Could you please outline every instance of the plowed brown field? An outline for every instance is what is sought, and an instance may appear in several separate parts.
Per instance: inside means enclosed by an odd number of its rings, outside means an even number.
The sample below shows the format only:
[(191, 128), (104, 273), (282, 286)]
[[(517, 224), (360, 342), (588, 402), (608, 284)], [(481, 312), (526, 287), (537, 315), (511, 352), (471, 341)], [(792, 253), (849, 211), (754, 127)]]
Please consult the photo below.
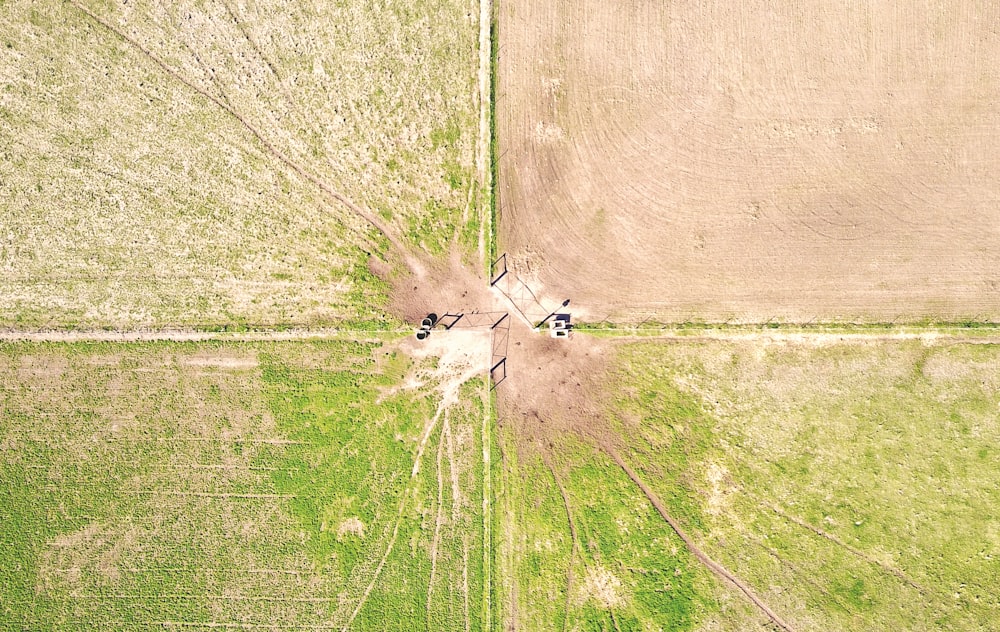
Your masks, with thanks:
[(1000, 108), (1000, 4), (986, 0), (926, 1), (746, 0), (739, 2), (564, 0), (505, 0), (499, 4), (498, 121), (501, 208), (500, 239), (523, 275), (553, 301), (572, 297), (575, 311), (594, 319), (731, 320), (749, 321), (995, 319), (1000, 316)]

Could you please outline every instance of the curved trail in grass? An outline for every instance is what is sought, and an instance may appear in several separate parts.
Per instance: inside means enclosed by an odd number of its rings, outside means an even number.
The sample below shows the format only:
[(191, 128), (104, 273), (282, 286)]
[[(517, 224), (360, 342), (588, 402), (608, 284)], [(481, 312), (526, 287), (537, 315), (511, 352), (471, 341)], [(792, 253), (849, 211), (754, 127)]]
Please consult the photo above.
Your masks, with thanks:
[(651, 489), (644, 483), (638, 475), (621, 457), (615, 449), (603, 442), (598, 441), (599, 447), (608, 454), (642, 492), (661, 516), (684, 543), (694, 556), (705, 566), (714, 573), (736, 587), (741, 592), (778, 627), (787, 632), (794, 632), (793, 628), (785, 622), (770, 608), (743, 582), (720, 564), (713, 560), (697, 546), (689, 536), (681, 529), (679, 524), (668, 514), (664, 505)]
[(410, 479), (403, 491), (390, 539), (369, 583), (366, 587), (346, 623), (341, 628), (342, 632), (347, 632), (366, 603), (386, 564), (394, 548), (402, 521), (411, 487), (419, 472), (421, 459), (423, 455), (429, 438), (438, 421), (444, 413), (448, 404), (447, 400), (443, 399), (436, 412), (425, 430), (425, 434), (418, 446), (417, 453), (415, 457)]
[(871, 557), (862, 551), (848, 544), (836, 536), (785, 512), (778, 507), (761, 499), (750, 493), (743, 490), (748, 495), (755, 498), (761, 507), (766, 508), (785, 520), (801, 528), (827, 540), (842, 548), (851, 554), (865, 562), (883, 570), (924, 595), (929, 592), (926, 588), (916, 583), (900, 570), (879, 560)]
[[(450, 434), (448, 417), (446, 412), (442, 427), (441, 434), (438, 442), (436, 462), (436, 471), (437, 493), (434, 529), (431, 548), (431, 565), (428, 582), (426, 610), (428, 629), (433, 629), (431, 616), (432, 604), (432, 596), (436, 574), (437, 560), (441, 528), (443, 520), (443, 489), (442, 462), (444, 450), (446, 443), (446, 436)], [(449, 462), (452, 469), (454, 468), (454, 462), (452, 458)]]

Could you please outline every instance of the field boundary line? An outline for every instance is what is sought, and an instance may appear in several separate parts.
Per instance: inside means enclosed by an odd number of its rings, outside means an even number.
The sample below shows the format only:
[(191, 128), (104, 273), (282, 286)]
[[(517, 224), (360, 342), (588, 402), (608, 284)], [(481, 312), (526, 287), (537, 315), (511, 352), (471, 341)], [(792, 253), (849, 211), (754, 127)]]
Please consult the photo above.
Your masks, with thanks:
[(642, 492), (660, 515), (683, 542), (692, 554), (705, 566), (715, 574), (730, 583), (737, 588), (762, 612), (777, 626), (787, 632), (794, 632), (793, 628), (785, 622), (770, 608), (743, 582), (720, 564), (712, 559), (698, 547), (690, 537), (681, 529), (680, 524), (668, 514), (662, 502), (629, 465), (622, 458), (615, 449), (602, 441), (598, 440), (598, 445), (624, 472)]
[(491, 455), (493, 410), (492, 405), (492, 392), (490, 388), (490, 377), (488, 373), (484, 382), (484, 413), (482, 423), (483, 491), (482, 507), (483, 519), (483, 618), (485, 630), (493, 630), (492, 611), (492, 592), (494, 588), (493, 576), (492, 507), (492, 468)]
[[(423, 276), (423, 266), (412, 257), (399, 239), (381, 221), (315, 175), (287, 156), (268, 140), (238, 112), (218, 98), (203, 89), (170, 67), (162, 60), (122, 31), (100, 18), (75, 0), (65, 0), (96, 23), (140, 52), (170, 76), (213, 103), (237, 121), (273, 156), (301, 177), (315, 186), (369, 224), (385, 236), (396, 249), (409, 269), (419, 276)], [(375, 250), (375, 245), (369, 237), (354, 230), (370, 249)]]
[[(316, 574), (312, 571), (304, 570), (258, 568), (246, 569), (239, 567), (118, 567), (121, 571), (129, 573), (153, 573), (202, 572), (209, 571), (214, 573), (219, 572), (237, 572), (250, 574), (283, 575), (299, 576)], [(79, 568), (68, 567), (70, 568), (54, 568), (51, 572), (62, 573), (68, 573), (79, 572)]]
[(174, 593), (159, 594), (153, 593), (144, 594), (134, 593), (109, 593), (105, 594), (73, 594), (68, 597), (78, 600), (91, 600), (97, 603), (103, 599), (109, 599), (174, 600), (205, 599), (219, 601), (277, 602), (304, 603), (327, 603), (339, 601), (336, 597), (286, 597), (264, 596), (244, 596), (213, 594), (196, 594)]
[[(480, 0), (480, 29), (487, 28), (487, 42), (489, 46), (489, 93), (488, 97), (489, 109), (489, 192), (488, 221), (487, 225), (489, 245), (486, 261), (493, 261), (497, 255), (498, 246), (497, 213), (499, 206), (499, 174), (498, 141), (496, 129), (496, 111), (498, 44), (498, 10), (499, 0)], [(480, 38), (480, 47), (483, 43), (483, 34), (481, 29)]]
[[(479, 256), (483, 263), (492, 259), (492, 253), (494, 249), (492, 211), (495, 196), (492, 163), (493, 145), (494, 141), (493, 116), (494, 103), (492, 86), (493, 82), (492, 35), (492, 0), (479, 0), (479, 19), (478, 84), (479, 126), (477, 142), (476, 165), (481, 190), (489, 192), (489, 199), (482, 199), (480, 205), (481, 220), (478, 243)], [(487, 248), (487, 238), (490, 242)]]
[(284, 625), (280, 624), (260, 624), (236, 622), (197, 622), (175, 621), (156, 621), (148, 623), (150, 625), (164, 627), (189, 627), (212, 628), (237, 629), (266, 629), (311, 630), (329, 630), (336, 629), (337, 625), (301, 624), (297, 625), (293, 624)]
[(251, 493), (207, 492), (190, 492), (163, 490), (140, 490), (131, 493), (131, 495), (159, 495), (189, 497), (220, 498), (268, 499), (293, 499), (298, 496), (283, 494)]
[[(582, 328), (574, 331), (622, 342), (637, 342), (649, 340), (690, 341), (767, 341), (800, 343), (820, 346), (847, 343), (910, 341), (919, 341), (929, 346), (940, 343), (1000, 344), (1000, 330), (987, 334), (980, 329), (972, 330), (958, 329), (952, 330), (931, 328), (914, 330), (878, 331), (784, 331), (767, 329), (749, 330), (700, 330), (668, 329), (658, 330), (592, 329)], [(644, 335), (643, 331), (651, 332)]]
[[(939, 339), (985, 344), (1000, 343), (1000, 327), (966, 328), (959, 326), (908, 325), (891, 328), (851, 328), (845, 324), (843, 330), (832, 324), (829, 330), (801, 331), (764, 328), (752, 326), (689, 328), (675, 327), (653, 328), (576, 328), (576, 332), (622, 340), (635, 341), (660, 339), (671, 340), (728, 340), (823, 341), (836, 342), (882, 340), (921, 340), (930, 344)], [(279, 331), (202, 331), (194, 329), (149, 329), (51, 330), (0, 328), (0, 342), (196, 342), (219, 341), (246, 342), (270, 342), (348, 339), (355, 340), (376, 340), (386, 336), (412, 334), (415, 330), (412, 326), (386, 329), (297, 328)], [(516, 314), (531, 328), (531, 323), (514, 304)], [(448, 335), (445, 329), (438, 335)]]
[(0, 342), (154, 342), (161, 341), (184, 342), (221, 341), (246, 342), (265, 342), (331, 340), (347, 337), (353, 340), (378, 338), (387, 335), (411, 334), (416, 330), (412, 327), (377, 330), (323, 328), (319, 329), (294, 329), (283, 331), (252, 331), (240, 332), (204, 331), (181, 329), (169, 329), (71, 330), (24, 330), (0, 329)]

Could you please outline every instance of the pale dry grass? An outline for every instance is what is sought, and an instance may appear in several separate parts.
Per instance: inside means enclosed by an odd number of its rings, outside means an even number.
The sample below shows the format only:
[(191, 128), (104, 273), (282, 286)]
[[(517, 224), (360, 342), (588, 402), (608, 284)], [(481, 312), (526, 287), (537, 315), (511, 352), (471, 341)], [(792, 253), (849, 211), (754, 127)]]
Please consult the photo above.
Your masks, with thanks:
[(623, 588), (621, 580), (606, 568), (592, 564), (587, 570), (579, 589), (578, 601), (582, 603), (591, 599), (599, 608), (610, 609), (620, 608), (625, 602), (622, 592)]
[(453, 239), (470, 196), (478, 114), (475, 102), (477, 18), (472, 0), (395, 3), (389, 6), (268, 2), (47, 2), (7, 2), (1, 15), (0, 175), (5, 193), (0, 220), (0, 323), (33, 327), (74, 325), (128, 327), (170, 324), (193, 325), (237, 322), (314, 324), (380, 317), (385, 290), (366, 272), (366, 251), (385, 251), (383, 240), (359, 215), (316, 185), (322, 183), (386, 224), (410, 248), (438, 253)]

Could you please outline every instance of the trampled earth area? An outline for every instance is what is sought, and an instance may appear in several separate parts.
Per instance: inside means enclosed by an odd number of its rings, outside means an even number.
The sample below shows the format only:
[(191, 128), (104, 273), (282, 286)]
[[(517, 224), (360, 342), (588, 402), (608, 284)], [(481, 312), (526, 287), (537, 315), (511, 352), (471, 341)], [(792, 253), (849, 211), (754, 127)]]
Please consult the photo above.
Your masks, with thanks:
[(557, 300), (571, 296), (593, 319), (746, 321), (981, 319), (996, 317), (1000, 305), (1000, 182), (997, 178), (1000, 114), (994, 105), (1000, 98), (1000, 5), (980, 0), (918, 3), (883, 0), (868, 2), (750, 0), (736, 3), (507, 0), (498, 4), (497, 130), (500, 182), (501, 244), (519, 264), (519, 270)]

